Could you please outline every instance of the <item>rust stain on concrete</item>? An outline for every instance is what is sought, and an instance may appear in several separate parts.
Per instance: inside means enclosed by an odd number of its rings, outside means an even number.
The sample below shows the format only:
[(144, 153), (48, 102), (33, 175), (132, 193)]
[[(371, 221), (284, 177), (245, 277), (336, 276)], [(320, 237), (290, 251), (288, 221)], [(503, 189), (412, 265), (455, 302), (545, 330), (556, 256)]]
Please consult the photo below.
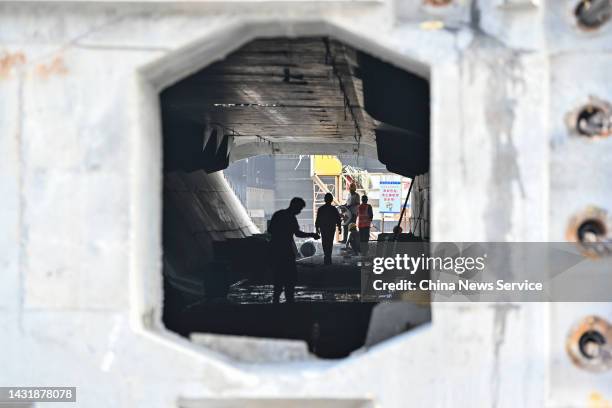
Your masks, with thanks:
[(61, 56), (55, 56), (49, 63), (45, 64), (38, 64), (35, 69), (35, 74), (43, 79), (47, 79), (52, 76), (57, 75), (65, 75), (69, 72)]
[(0, 54), (0, 79), (6, 79), (10, 77), (12, 72), (15, 67), (25, 64), (26, 58), (24, 54), (20, 52), (10, 53), (6, 53)]

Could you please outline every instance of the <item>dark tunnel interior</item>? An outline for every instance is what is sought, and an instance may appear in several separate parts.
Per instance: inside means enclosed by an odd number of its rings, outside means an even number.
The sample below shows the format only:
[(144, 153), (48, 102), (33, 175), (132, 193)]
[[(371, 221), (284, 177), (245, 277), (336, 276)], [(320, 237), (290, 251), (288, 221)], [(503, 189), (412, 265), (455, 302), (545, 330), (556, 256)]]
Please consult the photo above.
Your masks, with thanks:
[[(429, 308), (407, 309), (405, 313), (387, 312), (394, 307), (359, 301), (360, 280), (359, 269), (353, 264), (339, 263), (332, 269), (322, 269), (304, 257), (298, 260), (298, 285), (305, 294), (310, 288), (343, 287), (353, 295), (330, 297), (309, 301), (304, 297), (294, 303), (246, 302), (231, 296), (242, 287), (248, 287), (251, 292), (271, 286), (270, 255), (267, 232), (253, 223), (253, 216), (228, 180), (232, 162), (251, 158), (250, 171), (256, 172), (254, 157), (267, 157), (275, 163), (276, 175), (286, 166), (287, 171), (309, 171), (303, 155), (365, 156), (357, 162), (366, 162), (366, 148), (375, 153), (367, 158), (386, 172), (412, 179), (429, 173), (430, 100), (428, 80), (333, 39), (324, 37), (258, 39), (163, 90), (160, 95), (163, 139), (163, 266), (164, 288), (163, 322), (168, 329), (187, 337), (194, 333), (210, 333), (267, 338), (304, 340), (312, 354), (322, 358), (340, 358), (430, 320)], [(278, 177), (268, 182), (270, 190), (284, 188)], [(278, 198), (275, 210), (289, 205)], [(429, 236), (422, 233), (409, 239), (426, 240)]]

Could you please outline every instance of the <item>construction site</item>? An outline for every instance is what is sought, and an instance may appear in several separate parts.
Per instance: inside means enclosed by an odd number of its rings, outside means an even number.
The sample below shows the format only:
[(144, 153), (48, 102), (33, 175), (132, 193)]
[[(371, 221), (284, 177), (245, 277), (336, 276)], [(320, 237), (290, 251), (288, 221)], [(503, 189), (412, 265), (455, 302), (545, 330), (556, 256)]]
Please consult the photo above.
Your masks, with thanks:
[[(256, 40), (162, 92), (162, 125), (164, 132), (164, 322), (168, 328), (188, 337), (198, 338), (203, 333), (306, 341), (310, 353), (329, 358), (343, 357), (366, 344), (371, 345), (430, 320), (429, 306), (416, 307), (412, 313), (404, 312), (400, 322), (386, 321), (388, 330), (382, 330), (372, 316), (373, 305), (361, 302), (361, 266), (370, 260), (347, 242), (350, 227), (357, 231), (357, 216), (348, 215), (334, 234), (330, 265), (325, 265), (321, 240), (295, 237), (297, 274), (294, 299), (281, 298), (286, 304), (272, 304), (276, 277), (272, 261), (277, 255), (271, 247), (270, 224), (273, 214), (288, 207), (294, 196), (303, 200), (305, 207), (296, 216), (300, 232), (315, 233), (317, 213), (328, 193), (338, 214), (347, 213), (351, 185), (359, 202), (365, 195), (372, 210), (366, 241), (360, 238), (360, 247), (371, 246), (375, 255), (377, 241), (387, 237), (429, 240), (427, 157), (429, 90), (423, 79), (337, 41), (326, 37)], [(390, 103), (407, 93), (414, 109), (406, 116)], [(199, 151), (193, 148), (202, 142), (204, 147)], [(414, 160), (405, 160), (403, 154), (409, 154)], [(393, 234), (400, 227), (404, 233)]]
[[(357, 183), (357, 192), (360, 196), (367, 195), (374, 211), (372, 239), (376, 239), (379, 233), (386, 231), (390, 233), (397, 224), (410, 184), (412, 179), (388, 172), (384, 165), (375, 159), (359, 158), (361, 167), (357, 167), (356, 158), (348, 155), (339, 158), (333, 155), (286, 155), (282, 156), (258, 156), (232, 163), (223, 173), (249, 215), (260, 231), (266, 232), (268, 222), (274, 212), (282, 208), (295, 196), (305, 197), (308, 207), (298, 216), (303, 230), (310, 231), (314, 228), (317, 209), (324, 204), (325, 193), (331, 193), (334, 197), (334, 206), (341, 206), (345, 203), (351, 182)], [(409, 231), (412, 220), (411, 203), (407, 204), (407, 212), (403, 218), (401, 226), (405, 231)], [(401, 184), (400, 188), (392, 186), (394, 195), (386, 201), (381, 195), (387, 184)], [(385, 194), (392, 193), (386, 190)]]

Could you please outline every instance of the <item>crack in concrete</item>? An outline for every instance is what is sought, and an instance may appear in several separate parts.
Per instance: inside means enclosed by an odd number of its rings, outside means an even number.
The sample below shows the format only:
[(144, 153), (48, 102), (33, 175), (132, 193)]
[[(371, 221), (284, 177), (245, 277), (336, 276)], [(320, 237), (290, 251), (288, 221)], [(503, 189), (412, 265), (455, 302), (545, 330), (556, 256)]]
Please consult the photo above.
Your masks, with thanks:
[(519, 306), (511, 304), (496, 304), (492, 306), (494, 310), (493, 339), (493, 361), (492, 386), (493, 390), (492, 395), (492, 407), (495, 408), (499, 405), (500, 389), (500, 355), (501, 349), (505, 342), (507, 319), (509, 312), (518, 310)]
[(506, 239), (512, 228), (512, 217), (514, 202), (512, 191), (515, 182), (518, 186), (521, 195), (524, 199), (526, 195), (518, 161), (519, 153), (513, 138), (513, 129), (516, 116), (516, 107), (518, 103), (518, 98), (514, 89), (517, 83), (520, 84), (522, 67), (519, 56), (515, 53), (503, 48), (501, 53), (492, 60), (484, 60), (489, 69), (487, 92), (484, 98), (487, 102), (485, 108), (485, 114), (487, 127), (493, 139), (493, 151), (492, 166), (489, 183), (492, 187), (486, 217), (489, 221), (487, 225), (487, 235), (490, 240)]
[(478, 0), (472, 0), (470, 7), (470, 26), (475, 33), (480, 34), (487, 35), (483, 31), (480, 25), (481, 18), (481, 14), (480, 9), (478, 4)]

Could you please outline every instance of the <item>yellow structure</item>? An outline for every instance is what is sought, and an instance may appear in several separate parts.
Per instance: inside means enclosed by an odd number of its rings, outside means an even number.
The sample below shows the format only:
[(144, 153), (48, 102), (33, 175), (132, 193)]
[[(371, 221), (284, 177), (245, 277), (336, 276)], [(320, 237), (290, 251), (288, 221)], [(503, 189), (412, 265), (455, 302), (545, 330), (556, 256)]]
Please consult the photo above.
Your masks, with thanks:
[[(313, 181), (313, 219), (316, 218), (317, 209), (324, 204), (324, 194), (331, 193), (334, 197), (333, 205), (341, 205), (340, 200), (341, 188), (340, 177), (342, 173), (342, 162), (334, 155), (313, 155), (311, 158), (311, 177)], [(338, 239), (338, 235), (336, 232), (336, 239)]]
[(313, 165), (312, 169), (313, 171), (313, 175), (324, 176), (339, 176), (342, 172), (342, 164), (338, 158), (334, 155), (314, 155), (312, 160)]

